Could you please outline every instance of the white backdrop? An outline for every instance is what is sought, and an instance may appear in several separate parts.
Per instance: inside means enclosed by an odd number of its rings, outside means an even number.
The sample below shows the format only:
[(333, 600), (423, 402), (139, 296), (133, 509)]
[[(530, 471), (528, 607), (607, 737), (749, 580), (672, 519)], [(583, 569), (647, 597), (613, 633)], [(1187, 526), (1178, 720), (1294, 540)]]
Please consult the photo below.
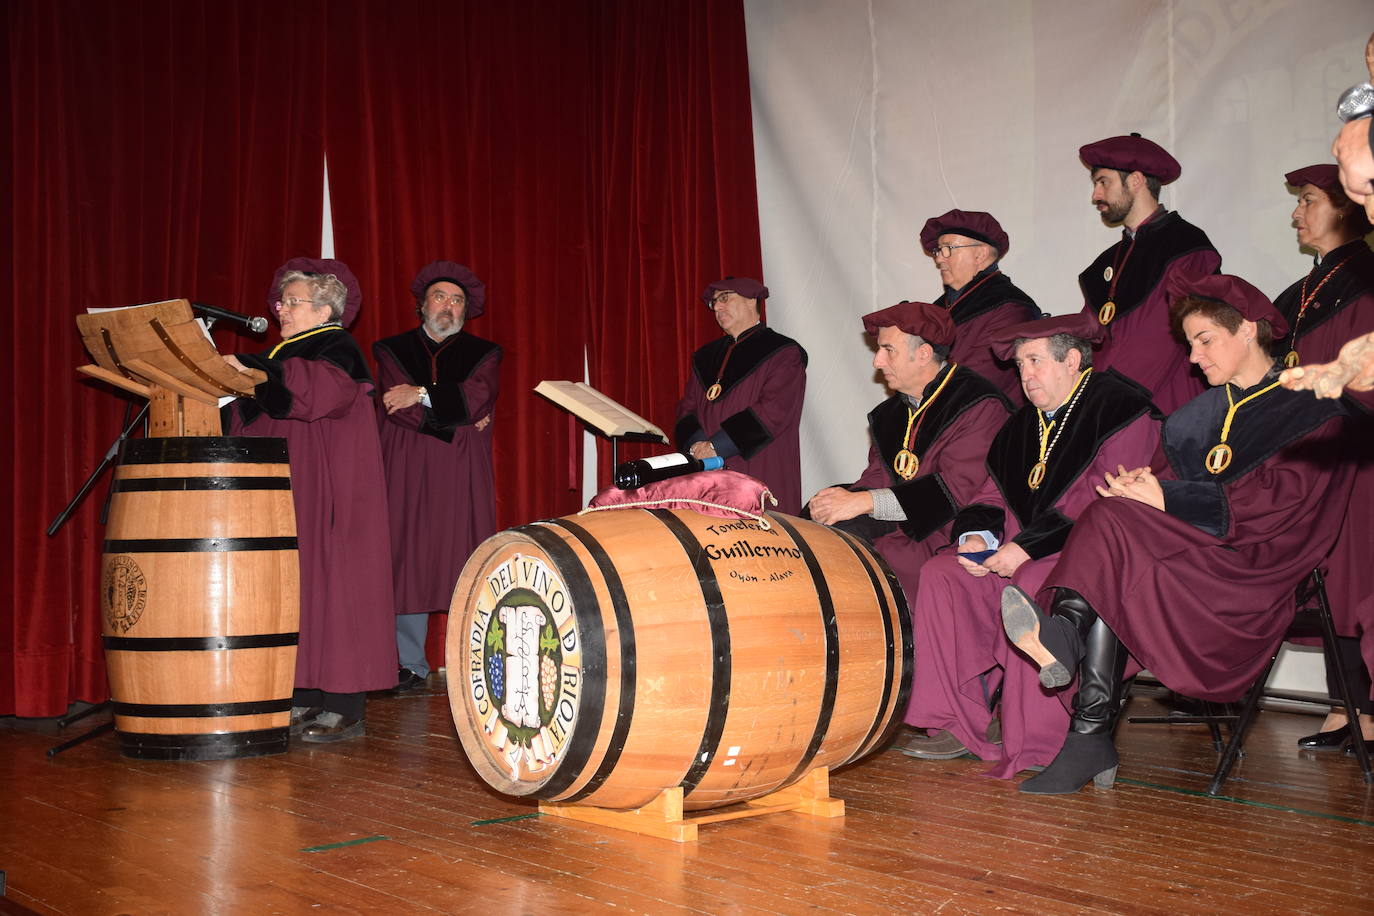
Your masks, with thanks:
[(1167, 147), (1183, 164), (1182, 178), (1164, 189), (1163, 202), (1206, 230), (1223, 256), (1223, 266), (1274, 296), (1311, 266), (1295, 244), (1283, 172), (1329, 158), (1337, 94), (1365, 76), (1362, 47), (1374, 26), (1374, 5), (1367, 0), (1155, 0), (912, 2), (892, 0), (746, 0), (765, 279), (770, 288), (769, 323), (805, 345), (811, 358), (803, 426), (803, 486), (807, 496), (824, 485), (856, 478), (866, 458), (865, 413), (884, 396), (857, 316), (907, 298), (929, 301), (941, 293), (938, 275), (915, 238), (926, 218), (955, 207), (993, 212), (1011, 237), (1003, 269), (1051, 314), (1079, 309), (1076, 274), (1116, 238), (1090, 205), (1088, 172), (1076, 159), (1079, 145), (1136, 130)]
[[(1012, 240), (1002, 268), (1051, 314), (1080, 308), (1076, 274), (1116, 238), (1089, 204), (1089, 174), (1076, 158), (1079, 145), (1136, 130), (1166, 147), (1184, 165), (1181, 179), (1164, 189), (1163, 202), (1205, 230), (1223, 256), (1223, 271), (1244, 276), (1273, 296), (1306, 271), (1312, 262), (1298, 250), (1289, 218), (1295, 200), (1283, 185), (1283, 172), (1329, 158), (1338, 93), (1366, 76), (1362, 49), (1374, 25), (1371, 0), (1038, 0), (745, 0), (763, 252), (770, 325), (800, 341), (811, 356), (802, 432), (804, 499), (825, 485), (856, 479), (867, 457), (866, 412), (885, 396), (857, 317), (905, 298), (929, 301), (941, 293), (938, 275), (916, 240), (925, 219), (953, 208), (993, 212)], [(1320, 689), (1320, 662), (1292, 655), (1276, 677)]]

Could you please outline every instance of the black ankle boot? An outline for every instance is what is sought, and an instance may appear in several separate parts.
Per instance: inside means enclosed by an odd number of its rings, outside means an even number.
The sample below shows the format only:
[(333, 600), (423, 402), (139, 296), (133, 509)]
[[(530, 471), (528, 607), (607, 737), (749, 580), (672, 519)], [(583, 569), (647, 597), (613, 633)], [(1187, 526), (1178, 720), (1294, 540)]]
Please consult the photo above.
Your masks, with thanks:
[(1079, 687), (1074, 699), (1074, 713), (1064, 745), (1048, 768), (1021, 784), (1020, 791), (1033, 794), (1069, 794), (1077, 791), (1090, 781), (1102, 788), (1110, 788), (1114, 782), (1118, 761), (1112, 734), (1120, 712), (1124, 688), (1124, 671), (1128, 653), (1106, 623), (1098, 619), (1088, 630), (1082, 661), (1078, 669)]
[(1085, 599), (1076, 591), (1066, 588), (1057, 588), (1050, 616), (1044, 614), (1026, 592), (1015, 586), (1004, 587), (1001, 605), (1004, 628), (1009, 639), (1039, 666), (1041, 684), (1050, 689), (1065, 686), (1071, 682), (1084, 654), (1084, 640), (1097, 615)]

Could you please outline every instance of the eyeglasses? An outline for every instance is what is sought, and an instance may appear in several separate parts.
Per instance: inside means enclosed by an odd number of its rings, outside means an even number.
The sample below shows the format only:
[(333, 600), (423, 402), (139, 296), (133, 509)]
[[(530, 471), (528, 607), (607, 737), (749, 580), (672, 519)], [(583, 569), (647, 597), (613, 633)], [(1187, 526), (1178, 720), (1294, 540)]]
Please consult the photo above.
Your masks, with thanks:
[(708, 302), (707, 307), (711, 310), (715, 310), (719, 305), (732, 296), (736, 295), (735, 291), (729, 290), (717, 292)]
[(940, 256), (948, 259), (956, 249), (975, 247), (979, 247), (984, 243), (967, 243), (969, 244), (951, 245), (938, 245), (927, 252), (931, 257)]
[(427, 296), (428, 300), (439, 305), (446, 305), (451, 304), (455, 306), (460, 306), (465, 305), (465, 294), (461, 291), (456, 292), (451, 294), (441, 290), (437, 290), (430, 292)]
[(295, 297), (289, 297), (283, 300), (277, 300), (275, 304), (275, 309), (279, 311), (284, 308), (294, 309), (303, 304), (314, 305), (314, 300), (302, 299)]

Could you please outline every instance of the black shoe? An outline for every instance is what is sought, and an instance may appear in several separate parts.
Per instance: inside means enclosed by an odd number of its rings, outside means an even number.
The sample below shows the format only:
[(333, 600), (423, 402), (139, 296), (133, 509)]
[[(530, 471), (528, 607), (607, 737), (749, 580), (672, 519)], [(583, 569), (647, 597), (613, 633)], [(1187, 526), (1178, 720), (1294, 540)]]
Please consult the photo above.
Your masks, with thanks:
[(305, 728), (300, 735), (302, 741), (314, 743), (330, 743), (365, 735), (365, 723), (363, 719), (345, 719), (339, 713), (326, 712)]
[(398, 682), (394, 688), (392, 688), (393, 692), (403, 692), (419, 688), (426, 684), (426, 677), (417, 674), (409, 669), (401, 666), (398, 670)]
[(323, 707), (318, 706), (310, 707), (297, 707), (293, 706), (289, 726), (289, 734), (298, 736), (304, 729), (315, 721), (324, 711)]
[(1009, 640), (1039, 667), (1039, 680), (1044, 687), (1051, 689), (1065, 686), (1072, 681), (1077, 664), (1065, 633), (1061, 632), (1061, 622), (1045, 615), (1027, 593), (1015, 586), (1005, 586), (1001, 600), (1001, 613), (1004, 629)]
[(1055, 795), (1076, 793), (1089, 782), (1100, 788), (1112, 788), (1120, 761), (1110, 734), (1082, 734), (1070, 731), (1066, 737), (1065, 743), (1050, 765), (1042, 772), (1022, 782), (1019, 787), (1021, 793)]
[(1365, 739), (1361, 736), (1356, 735), (1348, 738), (1342, 745), (1345, 754), (1352, 756), (1356, 755), (1355, 741), (1359, 740), (1363, 742), (1368, 755), (1374, 758), (1374, 739)]
[(1297, 744), (1300, 749), (1318, 751), (1336, 751), (1345, 747), (1351, 733), (1349, 723), (1334, 729), (1315, 733), (1298, 739)]

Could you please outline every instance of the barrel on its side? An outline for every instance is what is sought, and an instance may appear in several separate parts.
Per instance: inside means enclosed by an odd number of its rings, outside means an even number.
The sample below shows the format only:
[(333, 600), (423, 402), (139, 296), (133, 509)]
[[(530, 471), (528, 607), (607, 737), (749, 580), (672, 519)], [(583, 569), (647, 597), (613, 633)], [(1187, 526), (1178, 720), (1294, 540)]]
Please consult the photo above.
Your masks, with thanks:
[(483, 542), (466, 565), (455, 590), (447, 646), (449, 696), (455, 724), (467, 755), (482, 778), (505, 794), (613, 808), (641, 807), (667, 788), (682, 786), (687, 809), (702, 809), (748, 800), (787, 786), (817, 766), (836, 768), (879, 748), (907, 705), (912, 652), (910, 623), (897, 579), (871, 548), (842, 532), (788, 516), (769, 514), (770, 528), (683, 511), (619, 509), (536, 523), (502, 532)]
[(135, 758), (200, 760), (256, 756), (286, 751), (299, 622), (299, 576), (295, 520), (285, 439), (240, 437), (169, 437), (126, 441), (116, 470), (104, 551), (102, 590), (105, 653), (121, 754)]

